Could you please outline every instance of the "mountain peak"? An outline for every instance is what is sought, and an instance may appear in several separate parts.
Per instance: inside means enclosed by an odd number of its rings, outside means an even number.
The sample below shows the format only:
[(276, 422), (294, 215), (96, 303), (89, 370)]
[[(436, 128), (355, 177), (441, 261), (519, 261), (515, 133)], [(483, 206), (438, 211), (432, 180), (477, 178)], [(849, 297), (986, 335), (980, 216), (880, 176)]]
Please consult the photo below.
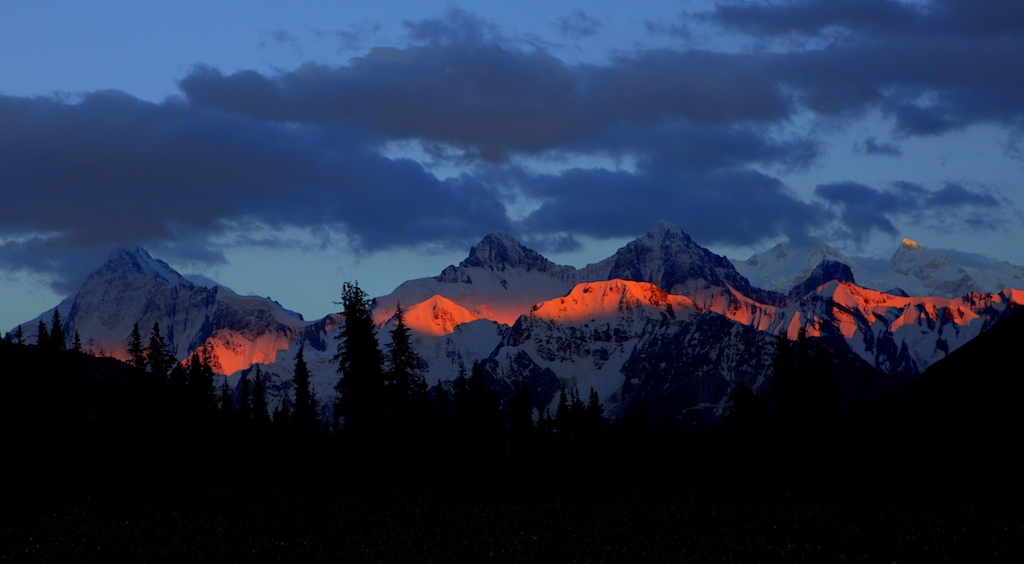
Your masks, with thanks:
[(823, 259), (805, 280), (790, 290), (789, 296), (793, 298), (800, 298), (812, 292), (823, 284), (835, 280), (839, 282), (855, 283), (855, 279), (852, 271), (848, 265), (839, 261), (828, 259)]
[(686, 242), (692, 243), (692, 239), (681, 227), (674, 223), (664, 220), (660, 220), (657, 224), (639, 239), (647, 239), (655, 241), (662, 241), (667, 239), (672, 240), (681, 239)]
[(567, 295), (537, 304), (531, 310), (530, 315), (535, 318), (566, 323), (578, 323), (619, 316), (638, 309), (642, 316), (659, 316), (675, 317), (677, 312), (694, 312), (698, 309), (689, 297), (669, 294), (651, 283), (618, 279), (614, 280), (587, 282), (576, 285)]
[(460, 263), (461, 268), (473, 267), (488, 268), (494, 270), (503, 270), (507, 268), (523, 268), (528, 271), (533, 270), (546, 271), (556, 265), (535, 251), (524, 246), (514, 237), (506, 233), (496, 232), (487, 235), (478, 243), (472, 247), (467, 258)]
[(649, 282), (668, 292), (686, 292), (694, 287), (702, 288), (708, 285), (722, 287), (728, 285), (745, 290), (750, 284), (737, 273), (730, 262), (695, 243), (679, 226), (662, 220), (650, 231), (619, 249), (613, 256), (600, 263), (610, 267), (604, 277), (609, 279), (620, 278), (626, 280)]
[(144, 248), (137, 246), (132, 248), (122, 247), (111, 252), (107, 261), (97, 272), (101, 273), (118, 272), (132, 272), (149, 277), (159, 277), (172, 284), (177, 284), (186, 281), (182, 276), (165, 262), (151, 256)]
[(930, 249), (923, 248), (920, 244), (913, 240), (908, 238), (903, 238), (896, 250), (891, 257), (890, 261), (910, 260), (910, 257), (929, 255), (937, 254)]

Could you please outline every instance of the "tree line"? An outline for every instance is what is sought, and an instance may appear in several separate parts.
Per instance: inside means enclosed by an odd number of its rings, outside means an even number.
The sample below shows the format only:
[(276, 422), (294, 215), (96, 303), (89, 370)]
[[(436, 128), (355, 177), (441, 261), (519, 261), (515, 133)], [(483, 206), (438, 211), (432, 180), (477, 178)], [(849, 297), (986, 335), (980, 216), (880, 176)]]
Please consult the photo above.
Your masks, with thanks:
[(288, 388), (272, 410), (268, 398), (270, 381), (258, 365), (242, 373), (233, 388), (225, 378), (218, 390), (214, 388), (217, 361), (210, 348), (201, 348), (179, 363), (157, 323), (145, 338), (136, 323), (127, 339), (126, 363), (83, 355), (78, 334), (69, 339), (57, 311), (49, 325), (40, 323), (35, 347), (25, 343), (19, 327), (4, 340), (4, 354), (19, 360), (0, 364), (12, 369), (4, 380), (28, 382), (25, 393), (41, 401), (20, 404), (23, 409), (8, 410), (11, 427), (25, 429), (25, 421), (56, 435), (58, 427), (75, 426), (74, 436), (114, 444), (134, 441), (136, 450), (246, 459), (245, 452), (320, 452), (324, 455), (373, 459), (386, 466), (409, 460), (429, 460), (450, 468), (478, 461), (530, 466), (541, 461), (588, 465), (604, 457), (678, 462), (686, 456), (739, 461), (772, 455), (792, 460), (833, 449), (844, 430), (840, 415), (838, 382), (820, 349), (802, 331), (795, 343), (781, 336), (776, 347), (774, 374), (767, 393), (758, 395), (744, 381), (733, 383), (726, 417), (716, 426), (681, 429), (670, 419), (633, 411), (609, 420), (595, 391), (563, 387), (553, 407), (540, 410), (524, 382), (514, 382), (511, 398), (502, 399), (476, 362), (429, 389), (423, 375), (427, 365), (414, 350), (402, 307), (397, 306), (386, 347), (379, 346), (369, 298), (356, 283), (344, 283), (339, 303), (344, 320), (337, 333), (335, 397), (319, 398), (313, 390), (302, 344), (298, 349)]

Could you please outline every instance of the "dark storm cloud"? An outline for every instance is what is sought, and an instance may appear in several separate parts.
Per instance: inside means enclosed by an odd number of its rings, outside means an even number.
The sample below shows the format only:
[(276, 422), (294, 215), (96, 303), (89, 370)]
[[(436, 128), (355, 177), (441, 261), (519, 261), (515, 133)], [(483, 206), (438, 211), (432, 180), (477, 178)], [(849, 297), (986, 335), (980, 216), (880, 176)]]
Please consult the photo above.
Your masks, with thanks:
[[(503, 207), (488, 189), (468, 178), (440, 181), (411, 160), (385, 158), (374, 151), (356, 134), (305, 127), (276, 125), (175, 102), (152, 104), (114, 91), (90, 94), (76, 104), (52, 99), (0, 98), (0, 176), (6, 200), (0, 208), (0, 237), (15, 238), (50, 235), (36, 244), (40, 248), (74, 250), (144, 243), (178, 247), (180, 253), (252, 221), (272, 228), (333, 226), (355, 238), (360, 249), (373, 250), (423, 242), (463, 245), (486, 230), (508, 226)], [(8, 249), (2, 260), (10, 266), (40, 267)], [(194, 251), (184, 258), (207, 261), (216, 258)]]
[(717, 5), (713, 12), (704, 17), (725, 27), (756, 35), (786, 35), (791, 34), (816, 35), (832, 29), (855, 29), (859, 31), (890, 31), (904, 29), (919, 19), (918, 9), (900, 2), (888, 0), (853, 0), (847, 1), (811, 0), (768, 3), (741, 2)]
[[(979, 15), (962, 3), (946, 2), (919, 7), (881, 0), (857, 2), (742, 3), (722, 6), (704, 18), (729, 28), (767, 35), (801, 33), (815, 35), (832, 28), (850, 31), (822, 47), (735, 52), (672, 49), (625, 51), (606, 64), (569, 64), (541, 48), (519, 48), (504, 40), (494, 25), (457, 8), (442, 18), (406, 23), (415, 44), (402, 48), (377, 48), (343, 66), (308, 65), (294, 71), (266, 76), (249, 71), (226, 75), (209, 68), (198, 68), (179, 83), (191, 101), (278, 122), (358, 123), (389, 139), (408, 139), (446, 144), (471, 157), (501, 162), (513, 154), (573, 149), (573, 144), (602, 138), (613, 125), (645, 127), (672, 121), (716, 125), (783, 125), (804, 109), (829, 118), (858, 118), (875, 109), (890, 118), (897, 135), (937, 135), (981, 122), (1016, 128), (1024, 127), (1024, 74), (1012, 72), (1024, 58), (1024, 36), (999, 32), (1016, 29), (1019, 9), (1007, 3), (981, 9)], [(992, 36), (975, 33), (983, 24), (992, 26)]]
[[(155, 105), (119, 93), (92, 93), (77, 101), (0, 97), (0, 182), (11, 197), (0, 210), (0, 237), (33, 239), (35, 248), (66, 249), (155, 242), (201, 261), (218, 260), (207, 241), (252, 225), (342, 232), (365, 251), (423, 243), (460, 245), (493, 229), (519, 232), (564, 250), (579, 244), (572, 236), (613, 237), (637, 235), (662, 218), (678, 222), (701, 243), (752, 244), (782, 235), (797, 239), (836, 225), (857, 237), (869, 231), (896, 232), (895, 218), (928, 223), (994, 207), (995, 196), (955, 183), (932, 191), (910, 183), (879, 189), (853, 183), (819, 185), (814, 203), (799, 199), (775, 176), (815, 165), (824, 145), (812, 135), (793, 131), (805, 118), (840, 123), (877, 112), (890, 121), (896, 138), (941, 134), (980, 123), (995, 124), (1017, 134), (1024, 130), (1024, 73), (1015, 72), (1024, 58), (1024, 21), (1017, 3), (993, 2), (981, 6), (949, 0), (919, 6), (882, 0), (731, 3), (683, 24), (717, 25), (722, 30), (745, 33), (770, 48), (720, 52), (692, 48), (619, 50), (604, 63), (570, 63), (555, 56), (543, 43), (526, 44), (507, 39), (496, 25), (455, 7), (442, 18), (405, 22), (409, 45), (373, 48), (339, 65), (309, 63), (290, 71), (267, 73), (245, 70), (229, 74), (199, 65), (179, 81), (184, 98)], [(440, 164), (457, 164), (465, 174), (443, 182), (414, 161), (385, 157), (383, 146), (413, 145)], [(574, 157), (629, 164), (622, 170), (577, 167), (560, 172), (532, 172), (522, 164)], [(540, 203), (522, 222), (510, 220), (502, 203), (521, 197)], [(2, 251), (8, 265), (45, 269), (24, 254)], [(900, 147), (866, 139), (867, 154), (894, 154)]]
[[(929, 190), (918, 184), (907, 182), (895, 182), (889, 189), (879, 190), (853, 181), (820, 185), (814, 190), (817, 196), (838, 210), (843, 225), (853, 239), (863, 241), (875, 230), (890, 235), (899, 235), (899, 230), (893, 222), (896, 217), (906, 217), (915, 223), (941, 223), (950, 228), (976, 230), (980, 228), (971, 212), (981, 209), (995, 210), (1005, 203), (991, 194), (969, 189), (959, 184), (947, 184), (937, 190)], [(991, 213), (985, 229), (989, 229), (1001, 219)], [(965, 219), (959, 223), (955, 220), (961, 213)]]
[(825, 39), (824, 47), (783, 50), (765, 56), (765, 63), (773, 67), (779, 80), (793, 88), (800, 102), (815, 112), (834, 117), (856, 117), (871, 109), (879, 109), (894, 120), (894, 130), (900, 135), (937, 135), (979, 123), (992, 123), (1018, 129), (1024, 126), (1024, 76), (1013, 71), (1024, 57), (1024, 3), (1014, 1), (970, 2), (959, 0), (938, 0), (924, 4), (879, 0), (839, 2), (814, 0), (772, 3), (746, 2), (721, 5), (703, 17), (730, 30), (741, 30), (760, 40), (796, 35)]
[(929, 2), (910, 2), (894, 0), (852, 0), (840, 2), (832, 0), (786, 0), (775, 2), (737, 2), (720, 4), (703, 17), (725, 27), (760, 36), (771, 36), (796, 34), (813, 36), (827, 33), (833, 30), (842, 30), (864, 34), (893, 34), (993, 36), (1024, 33), (1024, 5), (1014, 0), (993, 0), (982, 2), (971, 0), (933, 0)]
[(759, 58), (703, 52), (648, 51), (617, 58), (611, 66), (569, 65), (542, 50), (524, 51), (492, 43), (448, 45), (434, 44), (397, 49), (377, 49), (343, 67), (310, 64), (295, 71), (269, 77), (248, 70), (229, 75), (201, 66), (179, 82), (192, 103), (280, 122), (356, 124), (373, 129), (386, 138), (430, 140), (445, 143), (493, 162), (503, 161), (511, 154), (570, 149), (606, 135), (612, 126), (652, 127), (675, 120), (699, 124), (773, 123), (788, 118), (795, 108)]
[(529, 178), (525, 190), (543, 203), (522, 222), (527, 230), (546, 232), (570, 231), (602, 238), (630, 236), (647, 231), (659, 217), (677, 222), (701, 244), (743, 244), (783, 234), (795, 240), (805, 240), (810, 228), (825, 222), (829, 216), (824, 210), (799, 200), (777, 179), (752, 170), (730, 169), (703, 171), (681, 170), (666, 163), (657, 163), (635, 173), (597, 169), (574, 169), (555, 175), (542, 175)]
[(571, 13), (557, 19), (557, 28), (563, 36), (573, 39), (579, 39), (592, 36), (597, 34), (601, 27), (601, 22), (588, 15), (584, 10), (576, 10)]

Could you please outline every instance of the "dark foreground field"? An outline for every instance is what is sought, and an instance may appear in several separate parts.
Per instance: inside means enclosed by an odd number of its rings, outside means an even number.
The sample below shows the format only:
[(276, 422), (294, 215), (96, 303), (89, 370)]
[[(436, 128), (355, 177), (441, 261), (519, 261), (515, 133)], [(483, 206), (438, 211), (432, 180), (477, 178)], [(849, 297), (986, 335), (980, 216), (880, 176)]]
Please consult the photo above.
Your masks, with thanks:
[[(853, 481), (840, 485), (822, 479), (814, 483), (699, 479), (699, 483), (644, 479), (641, 471), (612, 480), (579, 480), (574, 476), (526, 485), (450, 485), (440, 481), (404, 487), (384, 485), (328, 485), (323, 477), (303, 483), (281, 483), (272, 474), (261, 478), (209, 475), (202, 486), (155, 484), (127, 486), (72, 484), (58, 480), (46, 487), (6, 483), (0, 532), (0, 560), (5, 561), (376, 561), (669, 562), (693, 561), (920, 562), (1000, 562), (1024, 559), (1024, 498), (1015, 485), (945, 479), (933, 481), (909, 479), (883, 484)], [(124, 468), (125, 473), (145, 473), (144, 468)]]

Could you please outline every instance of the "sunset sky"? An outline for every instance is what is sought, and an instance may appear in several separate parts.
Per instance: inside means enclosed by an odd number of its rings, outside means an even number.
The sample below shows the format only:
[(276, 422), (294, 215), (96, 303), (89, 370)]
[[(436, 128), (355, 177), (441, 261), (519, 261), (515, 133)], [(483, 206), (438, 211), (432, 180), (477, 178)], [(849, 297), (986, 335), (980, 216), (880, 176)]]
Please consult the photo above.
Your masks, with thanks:
[(116, 247), (140, 245), (184, 273), (201, 273), (243, 293), (268, 295), (311, 320), (335, 310), (342, 281), (357, 279), (371, 295), (385, 294), (406, 279), (437, 274), (489, 231), (507, 231), (555, 261), (578, 266), (603, 258), (662, 219), (677, 223), (704, 247), (740, 259), (783, 240), (824, 240), (852, 254), (889, 256), (903, 236), (929, 247), (957, 248), (1024, 265), (1024, 1), (817, 0), (782, 2), (581, 2), (471, 3), (374, 1), (306, 2), (97, 1), (5, 1), (0, 26), (0, 327), (5, 331), (55, 305)]

